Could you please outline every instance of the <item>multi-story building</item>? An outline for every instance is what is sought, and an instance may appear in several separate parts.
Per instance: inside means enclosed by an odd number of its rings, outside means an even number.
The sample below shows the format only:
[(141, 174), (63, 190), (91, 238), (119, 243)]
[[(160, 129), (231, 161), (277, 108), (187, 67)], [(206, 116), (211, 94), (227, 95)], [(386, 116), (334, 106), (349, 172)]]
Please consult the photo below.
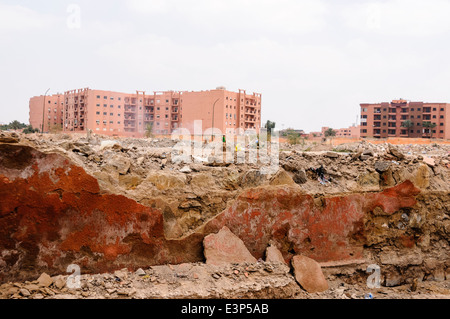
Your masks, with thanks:
[[(58, 94), (53, 95), (49, 96), (39, 96), (31, 98), (29, 104), (29, 118), (30, 124), (34, 128), (39, 129), (42, 133), (42, 131), (47, 132), (53, 129), (61, 129), (63, 124), (63, 116), (64, 94)], [(42, 123), (44, 123), (44, 127), (42, 127)]]
[[(194, 120), (202, 120), (202, 130), (214, 127), (225, 134), (239, 128), (244, 130), (251, 129), (259, 130), (261, 123), (261, 94), (255, 93), (248, 95), (244, 89), (237, 92), (227, 91), (223, 86), (214, 90), (204, 91), (171, 91), (155, 92), (148, 94), (142, 90), (132, 94), (108, 91), (94, 90), (87, 88), (68, 91), (61, 95), (34, 97), (30, 99), (30, 123), (33, 127), (42, 129), (42, 119), (44, 115), (44, 132), (48, 132), (52, 124), (60, 124), (64, 132), (83, 132), (90, 130), (95, 133), (117, 136), (141, 137), (145, 135), (146, 129), (150, 124), (154, 134), (170, 134), (180, 128), (185, 128), (193, 133)], [(44, 97), (46, 100), (45, 105), (53, 105), (59, 117), (53, 121), (53, 108), (47, 113), (47, 106), (43, 111)]]
[[(336, 133), (335, 137), (354, 138), (359, 138), (360, 136), (360, 126), (354, 125), (347, 128), (333, 129)], [(320, 136), (325, 136), (325, 132), (329, 130), (329, 127), (322, 127), (322, 132), (321, 130)]]
[(428, 138), (450, 139), (449, 121), (450, 117), (450, 103), (444, 103), (411, 102), (401, 99), (389, 102), (373, 104), (365, 103), (361, 104), (361, 138), (382, 138), (395, 137)]

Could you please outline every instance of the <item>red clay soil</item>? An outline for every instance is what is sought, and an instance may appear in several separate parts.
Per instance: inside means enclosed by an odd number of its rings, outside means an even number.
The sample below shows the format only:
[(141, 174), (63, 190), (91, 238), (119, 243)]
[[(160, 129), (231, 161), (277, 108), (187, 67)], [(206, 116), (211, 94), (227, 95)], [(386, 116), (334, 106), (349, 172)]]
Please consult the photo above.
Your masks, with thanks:
[(388, 215), (402, 208), (415, 206), (419, 191), (410, 181), (379, 193), (355, 194), (323, 198), (320, 203), (294, 186), (270, 186), (251, 189), (244, 192), (227, 209), (186, 237), (176, 240), (167, 240), (164, 235), (162, 211), (144, 206), (127, 197), (102, 192), (96, 179), (61, 155), (43, 153), (24, 145), (0, 144), (0, 281), (35, 279), (43, 272), (53, 275), (64, 273), (69, 264), (79, 264), (83, 273), (107, 272), (126, 267), (131, 269), (169, 263), (173, 264), (204, 261), (202, 242), (205, 235), (218, 232), (225, 225), (242, 240), (255, 258), (262, 258), (271, 240), (276, 242), (287, 261), (295, 254), (302, 254), (321, 262), (354, 260), (362, 257), (365, 240), (364, 215), (379, 207)]

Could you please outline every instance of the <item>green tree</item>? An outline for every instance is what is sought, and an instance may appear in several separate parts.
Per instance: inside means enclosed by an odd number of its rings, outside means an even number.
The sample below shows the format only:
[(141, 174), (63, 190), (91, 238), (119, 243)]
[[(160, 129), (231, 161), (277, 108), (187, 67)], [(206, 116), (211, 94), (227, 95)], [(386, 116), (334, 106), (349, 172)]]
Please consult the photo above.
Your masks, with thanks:
[(8, 124), (4, 125), (3, 124), (0, 128), (2, 130), (16, 130), (23, 129), (27, 127), (27, 125), (16, 120), (13, 121)]
[(38, 133), (39, 133), (39, 129), (35, 129), (30, 125), (28, 125), (23, 131), (23, 133), (27, 134)]
[(9, 128), (13, 130), (16, 130), (24, 128), (24, 124), (23, 124), (16, 120), (12, 121), (9, 125)]
[(271, 141), (271, 138), (272, 130), (274, 130), (276, 126), (276, 123), (269, 120), (268, 120), (265, 125), (265, 127), (267, 131), (267, 140), (270, 141)]
[(336, 131), (333, 129), (331, 128), (327, 128), (329, 129), (325, 131), (325, 137), (335, 137), (336, 135)]
[(423, 125), (424, 129), (425, 127), (427, 132), (429, 135), (431, 139), (432, 137), (433, 132), (431, 131), (438, 125), (435, 123), (427, 122), (423, 122), (422, 127)]
[(145, 134), (145, 136), (148, 138), (152, 138), (154, 136), (153, 131), (153, 122), (151, 122), (146, 125)]
[(408, 138), (410, 135), (410, 128), (413, 127), (414, 123), (409, 120), (405, 120), (407, 121), (402, 122), (401, 126), (407, 129), (408, 134)]
[(300, 134), (296, 132), (292, 129), (287, 129), (286, 132), (286, 134), (289, 144), (294, 145), (299, 144), (299, 143), (301, 139), (301, 134)]

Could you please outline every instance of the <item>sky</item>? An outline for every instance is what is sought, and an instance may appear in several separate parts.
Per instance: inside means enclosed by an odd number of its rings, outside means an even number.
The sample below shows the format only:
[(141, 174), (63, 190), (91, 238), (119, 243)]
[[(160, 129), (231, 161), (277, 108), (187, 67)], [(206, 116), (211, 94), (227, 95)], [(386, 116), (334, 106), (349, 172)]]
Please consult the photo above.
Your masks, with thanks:
[(319, 132), (322, 126), (341, 128), (354, 124), (359, 116), (361, 103), (386, 102), (401, 98), (413, 101), (436, 102), (450, 102), (450, 0), (392, 0), (388, 1), (318, 0), (99, 0), (52, 0), (40, 1), (0, 0), (0, 123), (8, 123), (14, 119), (28, 124), (28, 105), (30, 97), (44, 94), (48, 88), (52, 94), (85, 87), (122, 92), (177, 90), (210, 90), (222, 85), (233, 92), (241, 89), (262, 94), (262, 121), (275, 121), (277, 129), (292, 128)]

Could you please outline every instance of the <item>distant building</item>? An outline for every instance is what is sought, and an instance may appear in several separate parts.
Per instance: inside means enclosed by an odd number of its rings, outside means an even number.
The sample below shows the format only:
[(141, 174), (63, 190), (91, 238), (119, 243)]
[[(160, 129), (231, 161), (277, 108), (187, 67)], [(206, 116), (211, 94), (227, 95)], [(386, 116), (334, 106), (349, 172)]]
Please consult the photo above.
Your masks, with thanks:
[[(450, 103), (444, 103), (411, 102), (401, 99), (390, 102), (377, 103), (373, 104), (365, 103), (360, 104), (361, 110), (361, 137), (366, 138), (382, 138), (395, 137), (428, 138), (432, 137), (442, 139), (450, 139), (449, 121), (450, 117)], [(402, 123), (409, 120), (412, 126), (408, 127), (402, 126)], [(434, 124), (433, 128), (427, 127), (428, 123)]]
[(261, 126), (261, 93), (247, 94), (244, 89), (237, 92), (228, 91), (221, 86), (214, 90), (202, 91), (167, 91), (148, 93), (141, 91), (134, 93), (126, 93), (98, 90), (94, 90), (87, 88), (68, 91), (63, 94), (58, 94), (50, 96), (39, 96), (30, 98), (30, 124), (36, 128), (47, 132), (54, 126), (60, 126), (64, 132), (84, 132), (89, 129), (96, 133), (114, 136), (144, 137), (147, 124), (153, 124), (153, 134), (170, 134), (180, 128), (186, 128), (193, 134), (194, 121), (202, 119), (203, 131), (212, 127), (218, 129), (225, 134), (239, 128), (243, 130), (254, 129), (258, 131)]
[[(359, 138), (360, 136), (360, 126), (354, 125), (347, 128), (333, 129), (336, 133), (335, 137), (354, 138)], [(309, 134), (315, 134), (317, 138), (318, 137), (325, 137), (325, 132), (329, 130), (331, 128), (327, 127), (322, 127), (322, 128), (321, 132), (314, 132)]]

